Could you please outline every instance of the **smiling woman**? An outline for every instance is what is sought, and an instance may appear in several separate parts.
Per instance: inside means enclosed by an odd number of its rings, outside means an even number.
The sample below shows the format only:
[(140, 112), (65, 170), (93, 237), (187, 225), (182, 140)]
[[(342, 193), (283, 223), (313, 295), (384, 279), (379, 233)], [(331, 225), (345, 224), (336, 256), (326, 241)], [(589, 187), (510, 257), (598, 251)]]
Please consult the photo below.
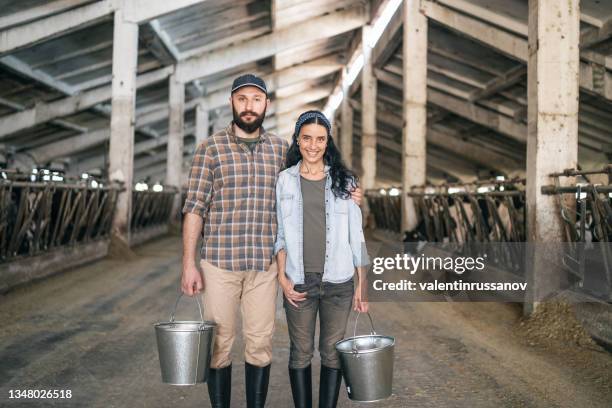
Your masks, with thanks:
[[(329, 173), (331, 180), (331, 188), (335, 196), (342, 198), (348, 198), (353, 190), (357, 185), (357, 176), (345, 166), (340, 153), (331, 136), (331, 124), (322, 112), (316, 111), (308, 111), (301, 114), (296, 124), (291, 145), (287, 153), (286, 168), (296, 165), (301, 161), (303, 165), (312, 176), (311, 171), (322, 170), (324, 165), (329, 166)], [(322, 175), (320, 171), (318, 175), (320, 179)]]
[(317, 124), (307, 124), (302, 126), (300, 133), (298, 144), (303, 159), (302, 166), (306, 171), (302, 172), (302, 176), (310, 180), (314, 179), (317, 180), (323, 176), (324, 166), (323, 156), (327, 145), (327, 131), (325, 127)]
[(320, 322), (320, 340), (321, 370), (319, 395), (320, 407), (331, 408), (336, 406), (341, 378), (339, 357), (333, 345), (343, 338), (351, 308), (365, 313), (368, 309), (362, 282), (363, 266), (368, 263), (362, 227), (362, 219), (360, 209), (351, 198), (350, 189), (356, 185), (356, 177), (344, 165), (331, 137), (331, 126), (327, 118), (320, 111), (308, 111), (300, 115), (295, 127), (292, 145), (287, 155), (286, 168), (279, 176), (276, 190), (278, 230), (275, 251), (277, 258), (279, 283), (282, 288), (290, 340), (289, 374), (295, 407), (311, 407), (311, 361), (314, 349), (314, 339), (317, 314)]

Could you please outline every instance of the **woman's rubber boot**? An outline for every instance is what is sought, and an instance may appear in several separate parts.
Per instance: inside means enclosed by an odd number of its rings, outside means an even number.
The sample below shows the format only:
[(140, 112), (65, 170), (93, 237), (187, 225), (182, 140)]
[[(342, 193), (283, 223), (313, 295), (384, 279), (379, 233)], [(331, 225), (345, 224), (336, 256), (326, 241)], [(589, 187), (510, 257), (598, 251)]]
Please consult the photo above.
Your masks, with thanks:
[(342, 377), (341, 370), (331, 368), (321, 365), (319, 392), (319, 408), (335, 408), (337, 404)]
[(259, 367), (245, 362), (245, 380), (246, 390), (247, 408), (264, 408), (268, 389), (271, 363), (264, 367)]
[(231, 392), (231, 381), (232, 365), (230, 364), (229, 366), (218, 369), (210, 369), (207, 381), (208, 391), (212, 408), (230, 408)]
[(308, 367), (297, 369), (289, 368), (289, 374), (292, 393), (295, 408), (312, 408), (312, 386), (311, 365), (306, 366)]

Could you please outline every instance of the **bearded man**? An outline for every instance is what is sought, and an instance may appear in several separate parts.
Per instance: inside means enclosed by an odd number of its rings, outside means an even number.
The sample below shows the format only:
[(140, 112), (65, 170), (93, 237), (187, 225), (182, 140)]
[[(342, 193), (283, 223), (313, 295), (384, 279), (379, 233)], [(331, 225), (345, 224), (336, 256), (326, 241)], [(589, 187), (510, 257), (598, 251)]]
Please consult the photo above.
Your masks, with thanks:
[[(232, 360), (231, 351), (234, 342), (238, 307), (241, 311), (243, 336), (245, 345), (245, 388), (248, 408), (263, 407), (266, 399), (270, 374), (277, 291), (277, 269), (272, 263), (277, 229), (275, 202), (275, 187), (278, 174), (283, 168), (288, 147), (287, 141), (268, 132), (261, 126), (270, 102), (264, 80), (254, 75), (246, 74), (235, 79), (231, 90), (230, 103), (233, 113), (233, 121), (224, 129), (212, 135), (199, 145), (195, 153), (189, 177), (187, 197), (184, 206), (182, 291), (189, 296), (203, 293), (205, 319), (216, 321), (217, 326), (207, 386), (212, 408), (230, 408)], [(196, 244), (202, 235), (201, 262), (202, 275), (196, 265)], [(362, 195), (359, 189), (352, 193), (355, 201), (359, 203)]]

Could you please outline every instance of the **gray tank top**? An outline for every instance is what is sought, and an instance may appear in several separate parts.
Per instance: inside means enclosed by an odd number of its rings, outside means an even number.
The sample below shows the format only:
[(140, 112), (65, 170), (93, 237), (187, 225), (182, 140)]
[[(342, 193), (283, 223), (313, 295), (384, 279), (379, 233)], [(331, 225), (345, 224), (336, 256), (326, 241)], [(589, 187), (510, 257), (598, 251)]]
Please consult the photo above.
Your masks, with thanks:
[(326, 246), (326, 228), (325, 205), (325, 185), (326, 179), (318, 180), (308, 180), (301, 176), (301, 191), (303, 199), (303, 244), (304, 266), (304, 272), (312, 272), (323, 273), (324, 269)]

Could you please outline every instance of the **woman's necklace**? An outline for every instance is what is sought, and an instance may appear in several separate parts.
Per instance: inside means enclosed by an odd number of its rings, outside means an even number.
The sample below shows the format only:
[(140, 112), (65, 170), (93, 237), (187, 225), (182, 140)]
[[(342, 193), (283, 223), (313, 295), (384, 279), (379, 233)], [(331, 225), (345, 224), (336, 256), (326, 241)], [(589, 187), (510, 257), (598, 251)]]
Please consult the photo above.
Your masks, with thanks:
[[(305, 174), (313, 176), (317, 175), (324, 172), (324, 167), (316, 170), (317, 171), (314, 171), (309, 167), (307, 163), (303, 162), (302, 163), (302, 173)], [(304, 167), (306, 170), (308, 171), (304, 171)]]

